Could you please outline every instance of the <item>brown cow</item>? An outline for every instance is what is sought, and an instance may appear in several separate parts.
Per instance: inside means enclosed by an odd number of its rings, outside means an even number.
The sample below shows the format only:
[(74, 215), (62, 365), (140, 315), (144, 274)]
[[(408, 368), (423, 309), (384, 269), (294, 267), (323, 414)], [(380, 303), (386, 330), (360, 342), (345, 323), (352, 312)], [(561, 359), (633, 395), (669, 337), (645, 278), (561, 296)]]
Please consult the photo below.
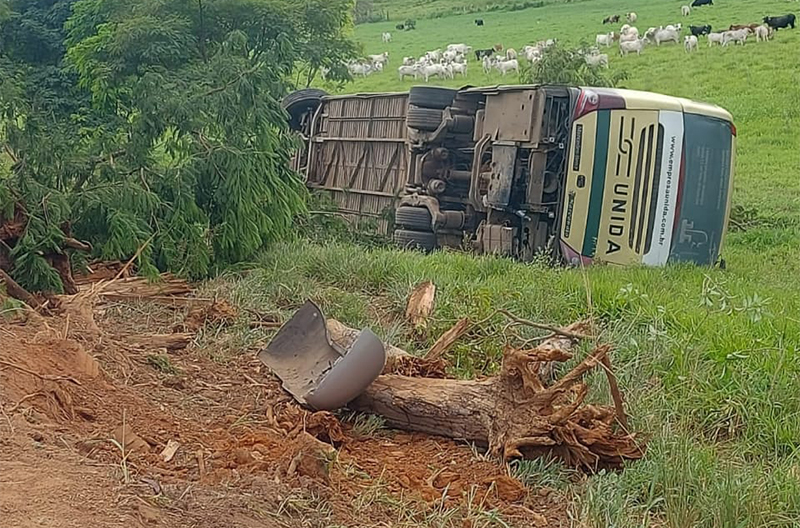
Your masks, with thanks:
[(729, 31), (732, 31), (742, 29), (748, 29), (750, 33), (754, 33), (756, 28), (758, 27), (758, 24), (755, 24), (741, 25), (734, 24), (730, 26)]

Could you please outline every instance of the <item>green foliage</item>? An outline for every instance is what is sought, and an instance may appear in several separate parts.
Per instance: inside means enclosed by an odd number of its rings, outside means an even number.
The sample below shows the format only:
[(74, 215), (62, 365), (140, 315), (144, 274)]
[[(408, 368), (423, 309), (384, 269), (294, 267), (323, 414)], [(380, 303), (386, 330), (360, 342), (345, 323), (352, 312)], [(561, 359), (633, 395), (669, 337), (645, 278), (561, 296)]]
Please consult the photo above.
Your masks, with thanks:
[(618, 86), (620, 82), (627, 78), (627, 74), (623, 71), (611, 71), (601, 67), (588, 66), (582, 49), (572, 49), (556, 44), (545, 49), (542, 54), (541, 60), (531, 63), (522, 61), (520, 79), (522, 83), (541, 84), (556, 84), (574, 86), (614, 87)]
[(287, 128), (279, 102), (295, 81), (308, 85), (322, 68), (354, 56), (356, 47), (349, 39), (351, 0), (272, 1), (268, 0), (139, 0), (125, 3), (117, 0), (11, 0), (8, 17), (0, 20), (0, 137), (13, 164), (7, 184), (16, 200), (23, 202), (30, 219), (25, 235), (13, 247), (14, 276), (29, 289), (60, 290), (60, 280), (43, 257), (60, 251), (65, 233), (89, 240), (102, 258), (128, 258), (145, 245), (137, 265), (147, 273), (166, 268), (191, 277), (203, 277), (215, 267), (247, 259), (264, 245), (289, 235), (295, 214), (304, 211), (305, 187), (288, 166), (297, 141)]
[[(380, 233), (379, 220), (374, 218), (358, 217), (347, 217), (339, 212), (337, 204), (326, 193), (318, 191), (310, 194), (308, 202), (308, 214), (298, 218), (296, 222), (298, 237), (319, 242), (334, 240), (347, 241), (370, 247), (385, 246), (391, 243), (391, 228), (389, 228), (389, 235)], [(388, 222), (392, 220), (393, 210), (386, 211), (383, 220)]]
[(175, 375), (180, 374), (180, 370), (172, 363), (170, 357), (165, 354), (150, 354), (146, 356), (146, 360), (149, 365), (161, 373), (169, 375)]

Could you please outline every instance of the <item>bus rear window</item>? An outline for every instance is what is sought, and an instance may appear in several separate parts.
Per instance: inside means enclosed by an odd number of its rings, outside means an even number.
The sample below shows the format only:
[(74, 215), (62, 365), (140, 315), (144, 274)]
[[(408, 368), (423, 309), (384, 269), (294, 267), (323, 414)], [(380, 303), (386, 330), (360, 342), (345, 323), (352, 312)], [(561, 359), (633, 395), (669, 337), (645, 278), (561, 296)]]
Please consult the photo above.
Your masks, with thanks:
[(703, 265), (710, 265), (716, 263), (722, 239), (731, 183), (732, 128), (729, 122), (708, 116), (686, 113), (684, 117), (683, 173), (680, 184), (681, 190), (678, 199), (678, 214), (676, 219), (669, 261), (688, 261)]

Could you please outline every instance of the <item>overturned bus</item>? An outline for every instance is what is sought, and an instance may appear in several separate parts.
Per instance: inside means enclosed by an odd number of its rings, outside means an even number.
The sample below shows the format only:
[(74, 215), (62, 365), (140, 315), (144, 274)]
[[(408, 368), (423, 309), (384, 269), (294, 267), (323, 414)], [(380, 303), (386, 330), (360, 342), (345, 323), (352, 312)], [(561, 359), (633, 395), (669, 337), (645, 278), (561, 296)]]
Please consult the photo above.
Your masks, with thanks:
[(296, 169), (305, 177), (308, 187), (330, 194), (341, 214), (353, 219), (372, 218), (402, 246), (431, 250), (442, 246), (462, 247), (529, 260), (543, 253), (573, 264), (603, 263), (656, 265), (684, 261), (710, 266), (718, 262), (730, 211), (736, 134), (731, 115), (721, 107), (663, 95), (622, 89), (521, 85), (455, 89), (416, 86), (408, 92), (331, 96), (312, 88), (292, 93), (283, 101), (293, 128), (301, 133), (305, 145), (295, 158)]

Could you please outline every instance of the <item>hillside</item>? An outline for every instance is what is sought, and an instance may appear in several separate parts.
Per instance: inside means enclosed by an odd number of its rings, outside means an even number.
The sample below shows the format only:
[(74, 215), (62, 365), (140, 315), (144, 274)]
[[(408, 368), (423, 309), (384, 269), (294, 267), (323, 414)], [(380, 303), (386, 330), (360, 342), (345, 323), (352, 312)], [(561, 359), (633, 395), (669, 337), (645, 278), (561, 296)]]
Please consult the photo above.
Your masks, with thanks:
[[(628, 73), (622, 86), (716, 103), (732, 112), (738, 132), (733, 219), (724, 253), (729, 264), (726, 271), (682, 267), (666, 269), (604, 269), (546, 271), (510, 263), (479, 261), (447, 255), (424, 258), (397, 257), (414, 277), (446, 278), (452, 296), (451, 318), (475, 314), (475, 304), (503, 303), (537, 316), (562, 321), (590, 312), (603, 319), (619, 346), (615, 358), (622, 363), (624, 386), (637, 392), (629, 401), (637, 425), (654, 435), (648, 457), (620, 474), (592, 478), (577, 492), (576, 517), (589, 526), (708, 526), (797, 526), (800, 522), (798, 459), (800, 427), (792, 386), (796, 383), (800, 344), (800, 287), (795, 279), (800, 271), (800, 162), (796, 151), (800, 140), (800, 70), (796, 69), (800, 30), (782, 29), (767, 43), (748, 38), (744, 46), (710, 47), (702, 36), (698, 52), (687, 54), (682, 45), (648, 46), (641, 56), (620, 57), (617, 45), (600, 51), (609, 55), (610, 71)], [(499, 44), (518, 49), (550, 37), (569, 47), (594, 42), (595, 35), (618, 29), (600, 23), (606, 15), (636, 11), (639, 31), (668, 24), (711, 24), (716, 32), (734, 24), (759, 23), (764, 16), (796, 11), (794, 2), (716, 1), (714, 6), (695, 8), (688, 17), (681, 17), (680, 2), (663, 2), (595, 0), (578, 4), (559, 3), (520, 11), (481, 13), (485, 26), (475, 26), (473, 13), (427, 20), (423, 13), (437, 4), (401, 4), (418, 15), (416, 31), (396, 31), (393, 22), (358, 25), (354, 33), (367, 53), (390, 52), (386, 71), (361, 78), (343, 88), (345, 92), (406, 91), (415, 81), (398, 79), (396, 69), (404, 56), (418, 57), (425, 52), (461, 41), (477, 49)], [(473, 59), (465, 77), (430, 82), (448, 86), (511, 84), (519, 82), (515, 75), (485, 74)], [(475, 352), (463, 351), (459, 361), (480, 363)], [(391, 31), (392, 43), (381, 44), (380, 34)]]
[(478, 0), (469, 1), (449, 0), (434, 0), (430, 1), (410, 0), (397, 2), (390, 0), (372, 0), (372, 12), (388, 15), (390, 21), (401, 22), (407, 19), (424, 19), (441, 18), (463, 14), (473, 14), (482, 15), (488, 13), (508, 12), (519, 11), (531, 8), (539, 8), (561, 2), (571, 3), (589, 1), (585, 0)]

